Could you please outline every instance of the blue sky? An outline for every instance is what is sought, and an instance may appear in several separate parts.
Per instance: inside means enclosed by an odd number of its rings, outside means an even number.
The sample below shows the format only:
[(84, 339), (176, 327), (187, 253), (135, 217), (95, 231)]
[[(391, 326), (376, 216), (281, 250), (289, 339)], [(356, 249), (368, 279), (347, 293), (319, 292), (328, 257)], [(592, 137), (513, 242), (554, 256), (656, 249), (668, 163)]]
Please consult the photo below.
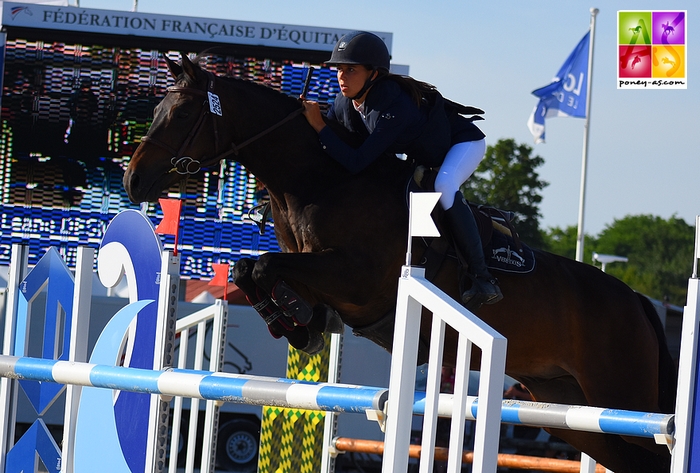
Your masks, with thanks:
[[(700, 147), (697, 140), (700, 133), (700, 47), (695, 20), (700, 18), (700, 5), (695, 1), (608, 0), (597, 4), (577, 0), (487, 1), (452, 0), (431, 2), (408, 0), (338, 2), (334, 0), (283, 1), (277, 0), (138, 0), (138, 11), (197, 17), (393, 32), (393, 62), (409, 65), (411, 76), (435, 84), (448, 98), (486, 110), (486, 120), (480, 123), (490, 145), (502, 138), (511, 138), (534, 147), (534, 152), (546, 159), (539, 176), (551, 184), (542, 192), (541, 223), (544, 228), (577, 225), (583, 142), (584, 119), (558, 118), (547, 120), (547, 143), (535, 145), (525, 123), (537, 101), (530, 91), (548, 84), (589, 27), (591, 6), (599, 9), (596, 26), (584, 228), (586, 233), (596, 235), (606, 226), (628, 215), (648, 214), (668, 218), (674, 215), (694, 226), (695, 215), (700, 214)], [(618, 90), (616, 84), (617, 10), (687, 10), (688, 90)], [(131, 11), (134, 0), (80, 0), (80, 7)]]

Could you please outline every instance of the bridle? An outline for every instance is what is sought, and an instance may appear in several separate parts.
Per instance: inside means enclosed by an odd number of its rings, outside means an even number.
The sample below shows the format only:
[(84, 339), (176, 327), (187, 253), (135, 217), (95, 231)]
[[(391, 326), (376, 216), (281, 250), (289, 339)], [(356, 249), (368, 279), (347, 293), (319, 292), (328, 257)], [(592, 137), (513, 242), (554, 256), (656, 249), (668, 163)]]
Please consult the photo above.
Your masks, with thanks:
[[(183, 142), (177, 150), (165, 143), (147, 134), (141, 138), (141, 142), (146, 142), (156, 145), (172, 154), (171, 163), (174, 167), (168, 172), (176, 172), (182, 175), (188, 175), (195, 174), (205, 167), (212, 165), (231, 155), (238, 155), (241, 149), (263, 137), (302, 113), (302, 107), (291, 112), (283, 119), (239, 144), (231, 142), (230, 149), (219, 153), (218, 149), (219, 145), (217, 122), (216, 116), (223, 116), (218, 95), (213, 91), (216, 77), (213, 73), (206, 71), (209, 79), (207, 91), (196, 88), (175, 85), (167, 88), (167, 93), (183, 93), (203, 97), (202, 109), (196, 122)], [(210, 160), (198, 160), (189, 156), (184, 156), (185, 151), (200, 132), (207, 116), (211, 116), (214, 130), (216, 151), (217, 155)]]

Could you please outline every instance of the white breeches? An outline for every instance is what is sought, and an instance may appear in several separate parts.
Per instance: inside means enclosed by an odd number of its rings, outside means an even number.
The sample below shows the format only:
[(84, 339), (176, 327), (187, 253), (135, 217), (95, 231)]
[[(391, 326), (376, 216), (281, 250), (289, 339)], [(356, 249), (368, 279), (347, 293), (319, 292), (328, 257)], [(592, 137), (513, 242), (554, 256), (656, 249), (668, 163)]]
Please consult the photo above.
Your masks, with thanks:
[(455, 194), (463, 183), (471, 176), (478, 166), (484, 156), (486, 148), (486, 140), (482, 139), (483, 140), (458, 143), (451, 147), (446, 156), (444, 161), (439, 170), (435, 182), (435, 188), (436, 192), (441, 192), (440, 203), (443, 209), (447, 210), (453, 206)]

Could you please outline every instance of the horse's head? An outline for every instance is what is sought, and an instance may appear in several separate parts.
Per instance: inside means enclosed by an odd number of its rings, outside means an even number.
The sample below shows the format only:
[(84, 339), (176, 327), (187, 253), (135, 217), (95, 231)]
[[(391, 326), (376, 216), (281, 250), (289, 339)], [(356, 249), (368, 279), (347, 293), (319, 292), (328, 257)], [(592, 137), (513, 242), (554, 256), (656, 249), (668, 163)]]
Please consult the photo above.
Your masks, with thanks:
[(261, 179), (266, 175), (266, 184), (272, 180), (293, 179), (295, 174), (301, 173), (305, 165), (328, 167), (330, 161), (320, 147), (316, 134), (301, 115), (302, 109), (298, 101), (273, 89), (250, 81), (219, 77), (203, 70), (182, 54), (181, 66), (165, 57), (169, 70), (177, 80), (154, 111), (154, 120), (148, 132), (133, 155), (124, 177), (123, 183), (129, 197), (133, 202), (156, 201), (162, 192), (189, 175), (195, 174), (203, 167), (214, 165), (224, 158), (235, 159)]
[[(181, 65), (164, 58), (176, 81), (154, 111), (154, 119), (148, 132), (132, 156), (122, 182), (132, 202), (156, 201), (166, 189), (190, 175), (196, 174), (204, 167), (215, 165), (223, 158), (236, 160), (263, 182), (271, 193), (278, 192), (285, 194), (311, 191), (321, 185), (335, 186), (337, 181), (349, 179), (351, 175), (325, 153), (314, 130), (302, 116), (302, 108), (297, 100), (269, 87), (246, 80), (219, 77), (203, 70), (182, 53)], [(358, 145), (358, 136), (351, 134), (338, 123), (330, 122), (336, 132), (352, 146)], [(400, 161), (389, 159), (377, 164), (390, 168), (391, 174)]]
[(122, 182), (129, 197), (134, 202), (155, 201), (166, 189), (191, 174), (195, 174), (203, 167), (217, 163), (221, 159), (217, 139), (217, 129), (227, 125), (220, 115), (221, 106), (217, 96), (213, 96), (210, 90), (216, 80), (215, 76), (204, 71), (182, 54), (182, 65), (177, 64), (165, 57), (170, 73), (177, 79), (175, 85), (169, 88), (166, 95), (154, 111), (154, 119), (147, 134), (132, 156)]

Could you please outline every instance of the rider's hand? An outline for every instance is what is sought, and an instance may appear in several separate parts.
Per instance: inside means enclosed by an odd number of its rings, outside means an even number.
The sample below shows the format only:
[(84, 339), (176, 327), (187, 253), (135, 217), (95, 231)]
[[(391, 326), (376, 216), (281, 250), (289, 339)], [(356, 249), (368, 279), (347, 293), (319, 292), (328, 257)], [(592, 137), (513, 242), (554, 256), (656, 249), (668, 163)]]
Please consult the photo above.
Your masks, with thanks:
[(303, 107), (304, 107), (303, 115), (304, 115), (309, 123), (314, 129), (317, 133), (321, 131), (326, 125), (323, 119), (319, 106), (317, 102), (307, 100), (301, 97)]

